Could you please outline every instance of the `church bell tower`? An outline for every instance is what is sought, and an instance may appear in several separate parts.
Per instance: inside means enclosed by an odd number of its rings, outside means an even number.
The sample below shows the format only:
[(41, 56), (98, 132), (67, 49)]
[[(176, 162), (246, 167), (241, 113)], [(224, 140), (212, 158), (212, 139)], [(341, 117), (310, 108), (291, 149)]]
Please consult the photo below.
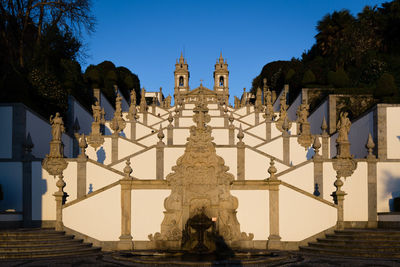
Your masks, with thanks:
[(229, 96), (229, 87), (228, 83), (229, 79), (229, 74), (227, 61), (222, 57), (222, 51), (220, 55), (220, 56), (215, 65), (214, 75), (214, 89), (220, 97), (225, 97), (225, 101), (228, 102)]
[(184, 58), (182, 52), (179, 60), (176, 61), (174, 75), (175, 80), (174, 95), (175, 100), (179, 93), (180, 96), (187, 94), (189, 91), (189, 74), (187, 61)]

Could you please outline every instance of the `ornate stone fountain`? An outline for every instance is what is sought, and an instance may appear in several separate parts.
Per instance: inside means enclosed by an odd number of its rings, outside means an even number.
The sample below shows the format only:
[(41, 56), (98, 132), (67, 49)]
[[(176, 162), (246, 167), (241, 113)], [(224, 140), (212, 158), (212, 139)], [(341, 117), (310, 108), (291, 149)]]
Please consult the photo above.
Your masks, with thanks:
[[(195, 245), (204, 246), (212, 251), (216, 247), (212, 243), (212, 234), (209, 226), (197, 224), (195, 218), (212, 218), (214, 225), (214, 235), (220, 236), (228, 245), (236, 241), (247, 241), (253, 239), (253, 234), (240, 233), (240, 225), (236, 216), (238, 205), (238, 199), (230, 194), (230, 188), (234, 178), (233, 174), (228, 173), (229, 167), (225, 166), (223, 158), (217, 155), (211, 134), (211, 127), (206, 125), (210, 120), (207, 106), (201, 98), (194, 110), (195, 114), (193, 119), (197, 126), (190, 127), (190, 133), (184, 154), (177, 161), (177, 165), (172, 168), (173, 172), (166, 177), (172, 192), (164, 201), (165, 210), (160, 232), (149, 236), (150, 240), (156, 242), (156, 247), (163, 249), (176, 249), (193, 250)], [(196, 228), (198, 234), (193, 232)], [(191, 229), (187, 228), (188, 223)]]

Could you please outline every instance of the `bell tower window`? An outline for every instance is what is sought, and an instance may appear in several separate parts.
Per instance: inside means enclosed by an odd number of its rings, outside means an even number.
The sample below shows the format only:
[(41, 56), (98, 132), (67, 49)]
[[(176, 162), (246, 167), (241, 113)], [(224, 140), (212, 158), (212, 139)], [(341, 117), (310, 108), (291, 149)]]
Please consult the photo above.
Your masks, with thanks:
[(224, 86), (224, 77), (222, 76), (220, 76), (219, 81), (219, 86)]
[(184, 86), (184, 79), (181, 75), (179, 78), (179, 86)]

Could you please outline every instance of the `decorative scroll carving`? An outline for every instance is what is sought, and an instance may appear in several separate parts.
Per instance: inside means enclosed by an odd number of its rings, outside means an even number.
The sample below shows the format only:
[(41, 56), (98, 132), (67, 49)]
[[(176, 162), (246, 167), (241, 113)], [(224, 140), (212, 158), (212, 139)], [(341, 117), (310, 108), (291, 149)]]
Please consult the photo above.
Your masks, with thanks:
[(169, 174), (166, 178), (171, 189), (171, 194), (165, 199), (164, 204), (166, 210), (164, 213), (164, 219), (161, 225), (161, 232), (153, 235), (149, 235), (149, 240), (176, 241), (181, 241), (186, 222), (204, 208), (205, 214), (211, 218), (216, 218), (216, 228), (219, 233), (227, 241), (252, 240), (253, 234), (240, 233), (240, 225), (236, 216), (236, 210), (238, 206), (238, 199), (230, 194), (230, 187), (234, 179), (233, 175), (228, 173), (229, 167), (225, 166), (223, 158), (216, 154), (215, 145), (212, 141), (211, 132), (211, 127), (206, 125), (211, 119), (206, 105), (201, 98), (194, 111), (193, 121), (197, 124), (190, 128), (190, 133), (184, 154), (177, 161), (177, 165), (172, 168), (173, 172)]

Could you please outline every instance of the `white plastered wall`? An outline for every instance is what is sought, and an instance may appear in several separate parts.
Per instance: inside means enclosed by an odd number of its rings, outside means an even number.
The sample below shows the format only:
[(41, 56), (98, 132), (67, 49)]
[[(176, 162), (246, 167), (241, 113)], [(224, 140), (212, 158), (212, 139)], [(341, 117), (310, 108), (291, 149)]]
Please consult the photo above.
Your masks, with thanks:
[(142, 124), (138, 123), (136, 125), (136, 139), (139, 139), (150, 134), (153, 129)]
[[(245, 179), (248, 180), (261, 180), (265, 179), (269, 177), (269, 175), (267, 171), (270, 165), (270, 160), (269, 158), (250, 149), (246, 148), (245, 151)], [(288, 168), (284, 165), (280, 163), (275, 161), (275, 166), (279, 172), (283, 171), (284, 170)]]
[[(248, 124), (253, 125), (255, 125), (255, 113), (250, 113), (250, 114), (241, 118), (241, 121), (243, 121)], [(260, 114), (260, 118), (262, 116), (261, 112)]]
[(254, 240), (264, 240), (268, 239), (269, 233), (269, 191), (265, 190), (231, 190), (232, 195), (238, 198), (237, 218), (240, 224), (240, 231), (247, 233), (254, 233)]
[(111, 139), (110, 137), (106, 137), (105, 136), (103, 145), (98, 148), (96, 150), (92, 147), (89, 145), (86, 150), (86, 154), (87, 154), (89, 158), (100, 163), (107, 165), (111, 163)]
[(336, 172), (333, 168), (332, 162), (324, 162), (323, 165), (323, 197), (324, 199), (333, 203), (332, 192), (336, 191), (336, 186), (335, 188), (334, 183), (336, 179)]
[(293, 102), (290, 106), (287, 111), (288, 116), (291, 121), (295, 121), (297, 118), (297, 113), (296, 115), (297, 110), (301, 103), (302, 99), (302, 94), (300, 93)]
[[(114, 182), (118, 181), (118, 180), (124, 178), (120, 175), (108, 169), (103, 167), (100, 165), (95, 164), (91, 162), (87, 162), (86, 171), (87, 171), (86, 180), (86, 194), (87, 192), (88, 194), (90, 185), (91, 185), (92, 191), (95, 191)], [(117, 169), (122, 172), (124, 170), (122, 169)], [(125, 161), (122, 163), (126, 164)], [(121, 167), (123, 166), (119, 166), (117, 167)]]
[(283, 145), (282, 138), (278, 138), (257, 148), (257, 149), (266, 153), (278, 159), (282, 160), (283, 158)]
[[(134, 156), (130, 158), (131, 165), (130, 165), (133, 171), (131, 175), (132, 176), (141, 179), (155, 179), (156, 177), (156, 150), (157, 149), (153, 148)], [(123, 169), (126, 165), (126, 161), (124, 161), (112, 166), (114, 167), (113, 168), (118, 170), (123, 171)]]
[(77, 162), (69, 161), (68, 164), (67, 168), (63, 171), (64, 180), (66, 184), (64, 188), (64, 192), (68, 193), (67, 202), (71, 201), (77, 198)]
[(358, 162), (357, 167), (352, 176), (342, 180), (344, 183), (342, 190), (348, 194), (345, 196), (344, 205), (344, 221), (368, 221), (368, 190), (367, 167), (367, 162)]
[(318, 108), (311, 113), (308, 119), (309, 123), (310, 121), (310, 126), (311, 134), (321, 134), (322, 130), (321, 131), (321, 127), (323, 120), (324, 116), (328, 124), (328, 102), (326, 99)]
[(176, 145), (182, 145), (187, 143), (187, 142), (186, 138), (190, 136), (190, 132), (189, 129), (178, 129), (174, 128), (173, 131), (173, 144)]
[(248, 132), (260, 137), (264, 139), (266, 138), (266, 127), (265, 123), (260, 123), (260, 124), (250, 129), (247, 129), (246, 132)]
[(154, 234), (161, 231), (160, 226), (164, 217), (164, 202), (165, 198), (169, 196), (171, 190), (132, 190), (131, 202), (132, 216), (131, 221), (131, 225), (133, 240), (142, 240), (149, 241), (148, 236), (150, 234)]
[(313, 194), (314, 190), (314, 165), (312, 161), (311, 161), (306, 164), (295, 169), (277, 178), (287, 183), (297, 187), (309, 193)]
[[(180, 117), (179, 120), (179, 127), (189, 127), (196, 124), (193, 122), (193, 118), (191, 117)], [(174, 123), (176, 122), (173, 122), (173, 125), (175, 125)]]
[[(145, 146), (149, 147), (156, 144), (159, 140), (157, 136), (157, 132), (155, 130), (154, 133), (138, 141), (141, 144)], [(166, 143), (166, 139), (164, 137), (164, 143)], [(167, 134), (165, 133), (164, 133), (165, 135)]]
[(224, 127), (224, 118), (222, 117), (211, 117), (210, 123), (206, 124), (212, 127)]
[(2, 187), (3, 193), (3, 200), (0, 201), (0, 212), (5, 210), (10, 209), (14, 210), (18, 212), (22, 211), (23, 206), (22, 205), (22, 199), (23, 195), (22, 190), (23, 183), (22, 170), (22, 162), (0, 162), (0, 183)]
[(399, 121), (400, 115), (400, 107), (388, 107), (386, 108), (387, 112), (387, 158), (390, 159), (400, 159), (400, 125)]
[(291, 165), (296, 165), (309, 159), (311, 159), (311, 155), (315, 154), (314, 153), (310, 145), (310, 147), (306, 149), (298, 143), (297, 138), (298, 137), (291, 137), (290, 139), (289, 137), (290, 143), (290, 161)]
[[(352, 123), (349, 134), (349, 140), (351, 144), (350, 151), (351, 149), (351, 154), (355, 156), (355, 158), (364, 158), (368, 155), (367, 150), (365, 147), (368, 139), (368, 135), (370, 132), (374, 139), (374, 122), (373, 118), (375, 112), (371, 111), (362, 117), (353, 122)], [(399, 136), (400, 134), (400, 127), (399, 129)], [(399, 148), (400, 150), (400, 145)]]
[(150, 125), (152, 125), (160, 122), (163, 120), (160, 117), (156, 116), (151, 113), (148, 113), (147, 118), (147, 124)]
[(219, 145), (228, 145), (229, 143), (229, 130), (227, 129), (213, 129), (211, 133), (211, 135), (214, 139), (213, 142)]
[(92, 196), (77, 203), (63, 209), (63, 222), (65, 226), (79, 232), (101, 241), (118, 241), (121, 234), (121, 198), (120, 194), (121, 192), (120, 185), (116, 185), (116, 186)]
[(105, 118), (107, 121), (111, 121), (114, 115), (115, 110), (113, 106), (112, 106), (108, 100), (101, 91), (100, 99), (101, 97), (101, 107), (104, 108), (105, 114)]
[(176, 162), (179, 157), (183, 155), (185, 148), (176, 148), (166, 147), (164, 150), (164, 175), (165, 177), (170, 173), (172, 172), (172, 167), (176, 165)]
[(281, 241), (300, 241), (329, 228), (335, 225), (337, 220), (337, 209), (313, 198), (307, 196), (282, 185), (279, 189), (279, 229), (281, 238)]
[(2, 125), (2, 129), (0, 132), (0, 141), (1, 139), (0, 148), (0, 158), (6, 158), (11, 159), (12, 157), (12, 132), (13, 126), (12, 128), (13, 118), (13, 107), (11, 106), (0, 106), (0, 120)]
[(229, 167), (229, 168), (228, 172), (234, 175), (234, 176), (236, 180), (237, 174), (237, 149), (235, 148), (216, 148), (216, 154), (224, 159), (225, 165)]
[(377, 165), (377, 212), (386, 212), (393, 211), (393, 199), (400, 196), (400, 162), (378, 162)]
[(143, 149), (144, 148), (140, 146), (127, 140), (125, 140), (121, 138), (119, 138), (118, 141), (118, 158), (120, 159), (135, 153)]
[(91, 131), (91, 124), (93, 121), (92, 113), (91, 115), (79, 102), (74, 99), (76, 98), (72, 98), (73, 102), (73, 115), (74, 113), (73, 123), (75, 123), (75, 120), (78, 119), (78, 121), (80, 128), (79, 133), (83, 133), (87, 136)]
[(38, 176), (33, 177), (32, 182), (32, 220), (55, 220), (55, 214), (56, 206), (55, 199), (53, 195), (58, 189), (56, 185), (58, 178), (55, 179), (52, 175), (48, 174), (46, 170), (42, 169), (42, 177)]

